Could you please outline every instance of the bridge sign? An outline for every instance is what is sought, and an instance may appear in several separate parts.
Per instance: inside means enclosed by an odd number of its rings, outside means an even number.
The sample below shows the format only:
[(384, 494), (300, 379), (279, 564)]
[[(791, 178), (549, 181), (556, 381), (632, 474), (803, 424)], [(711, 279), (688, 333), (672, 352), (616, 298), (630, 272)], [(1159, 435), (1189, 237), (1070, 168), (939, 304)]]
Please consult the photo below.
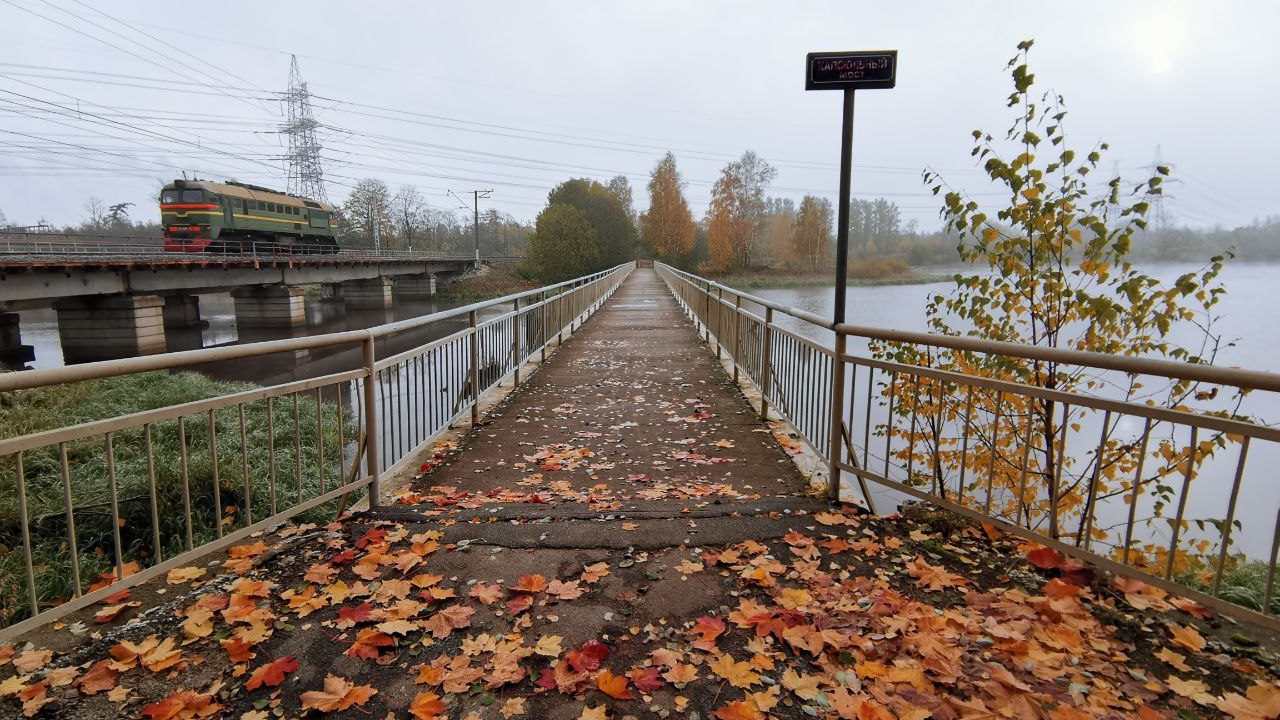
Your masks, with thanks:
[(810, 52), (806, 58), (806, 90), (843, 89), (849, 90), (864, 89), (889, 89), (895, 87), (897, 50), (884, 51), (822, 52)]

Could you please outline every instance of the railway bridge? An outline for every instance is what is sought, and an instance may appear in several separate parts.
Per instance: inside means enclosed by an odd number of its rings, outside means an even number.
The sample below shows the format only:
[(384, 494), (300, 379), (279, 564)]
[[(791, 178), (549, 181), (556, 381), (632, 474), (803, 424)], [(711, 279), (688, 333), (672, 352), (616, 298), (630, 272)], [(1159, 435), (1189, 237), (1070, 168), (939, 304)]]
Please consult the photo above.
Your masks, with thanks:
[(439, 284), (449, 282), (476, 265), (473, 256), (422, 252), (351, 250), (325, 255), (237, 254), (166, 254), (155, 244), (131, 245), (94, 243), (13, 241), (0, 239), (0, 363), (20, 365), (33, 359), (33, 348), (22, 343), (18, 310), (52, 306), (57, 313), (61, 343), (68, 363), (112, 359), (166, 352), (165, 328), (200, 326), (199, 295), (229, 291), (234, 301), (237, 326), (244, 328), (305, 326), (304, 285), (320, 285), (347, 309), (375, 309), (391, 307), (394, 297), (421, 298), (433, 296)]

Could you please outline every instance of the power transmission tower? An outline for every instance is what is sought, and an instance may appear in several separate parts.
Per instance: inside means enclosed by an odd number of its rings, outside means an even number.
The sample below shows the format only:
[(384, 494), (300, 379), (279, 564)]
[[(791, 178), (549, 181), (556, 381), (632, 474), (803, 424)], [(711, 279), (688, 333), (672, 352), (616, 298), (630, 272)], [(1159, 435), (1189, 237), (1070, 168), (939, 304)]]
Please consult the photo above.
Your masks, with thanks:
[[(1163, 163), (1161, 158), (1162, 152), (1161, 146), (1157, 145), (1153, 162), (1144, 168), (1150, 176), (1160, 175), (1162, 182), (1160, 186), (1161, 192), (1153, 196), (1151, 200), (1155, 232), (1161, 234), (1167, 229), (1169, 222), (1169, 214), (1165, 204), (1166, 200), (1171, 201), (1176, 198), (1166, 192), (1169, 184), (1181, 182), (1170, 177), (1173, 168), (1172, 164)], [(1166, 169), (1164, 173), (1159, 172), (1162, 168)]]
[(280, 129), (288, 138), (288, 171), (287, 192), (329, 204), (325, 187), (320, 157), (321, 147), (316, 135), (316, 130), (319, 126), (312, 113), (311, 98), (306, 82), (302, 80), (296, 56), (291, 56), (289, 84), (285, 97), (287, 121)]

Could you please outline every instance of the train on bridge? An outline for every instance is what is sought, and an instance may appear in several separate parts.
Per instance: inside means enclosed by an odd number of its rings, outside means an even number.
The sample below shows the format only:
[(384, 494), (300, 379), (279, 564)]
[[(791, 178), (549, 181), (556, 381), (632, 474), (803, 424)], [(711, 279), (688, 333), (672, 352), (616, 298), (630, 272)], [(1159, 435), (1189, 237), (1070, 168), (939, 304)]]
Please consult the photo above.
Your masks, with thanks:
[(327, 204), (258, 186), (231, 181), (224, 183), (178, 179), (164, 187), (159, 197), (165, 251), (190, 253), (201, 252), (225, 253), (231, 252), (335, 253), (339, 250), (335, 209)]

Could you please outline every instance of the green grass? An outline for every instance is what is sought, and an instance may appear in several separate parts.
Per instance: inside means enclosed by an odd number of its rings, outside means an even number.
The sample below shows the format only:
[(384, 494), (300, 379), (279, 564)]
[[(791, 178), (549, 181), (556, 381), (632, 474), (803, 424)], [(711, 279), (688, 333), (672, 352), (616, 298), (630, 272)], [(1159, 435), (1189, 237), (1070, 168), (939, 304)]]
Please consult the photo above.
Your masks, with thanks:
[[(332, 402), (321, 403), (323, 416), (318, 422), (316, 398), (313, 393), (298, 398), (299, 430), (295, 438), (292, 395), (270, 400), (274, 424), (268, 432), (268, 400), (244, 404), (244, 429), (248, 454), (242, 451), (238, 408), (219, 409), (214, 416), (219, 503), (214, 504), (214, 455), (210, 448), (210, 416), (208, 411), (186, 418), (184, 429), (193, 541), (196, 546), (216, 538), (217, 508), (222, 507), (225, 532), (269, 516), (271, 507), (271, 466), (274, 458), (278, 510), (319, 494), (322, 481), (327, 489), (339, 484), (339, 422), (348, 446), (356, 438), (350, 415)], [(151, 427), (152, 466), (148, 466), (145, 436), (140, 426), (112, 434), (111, 469), (115, 476), (123, 560), (154, 565), (158, 550), (166, 559), (186, 549), (182, 446), (177, 420), (160, 422)], [(156, 372), (0, 395), (0, 434), (11, 437), (253, 389), (251, 384), (216, 381), (194, 373), (169, 374)], [(43, 608), (68, 599), (73, 591), (69, 537), (59, 452), (57, 444), (25, 452), (22, 459), (38, 600)], [(69, 442), (66, 448), (82, 585), (113, 568), (114, 545), (110, 474), (104, 436)], [(0, 626), (22, 619), (28, 612), (15, 456), (0, 457)], [(154, 472), (161, 547), (156, 549), (153, 531), (150, 480)], [(334, 513), (334, 509), (312, 511), (317, 518)], [(250, 501), (252, 518), (244, 512), (246, 492)], [(321, 437), (324, 450), (324, 473), (320, 469)]]

